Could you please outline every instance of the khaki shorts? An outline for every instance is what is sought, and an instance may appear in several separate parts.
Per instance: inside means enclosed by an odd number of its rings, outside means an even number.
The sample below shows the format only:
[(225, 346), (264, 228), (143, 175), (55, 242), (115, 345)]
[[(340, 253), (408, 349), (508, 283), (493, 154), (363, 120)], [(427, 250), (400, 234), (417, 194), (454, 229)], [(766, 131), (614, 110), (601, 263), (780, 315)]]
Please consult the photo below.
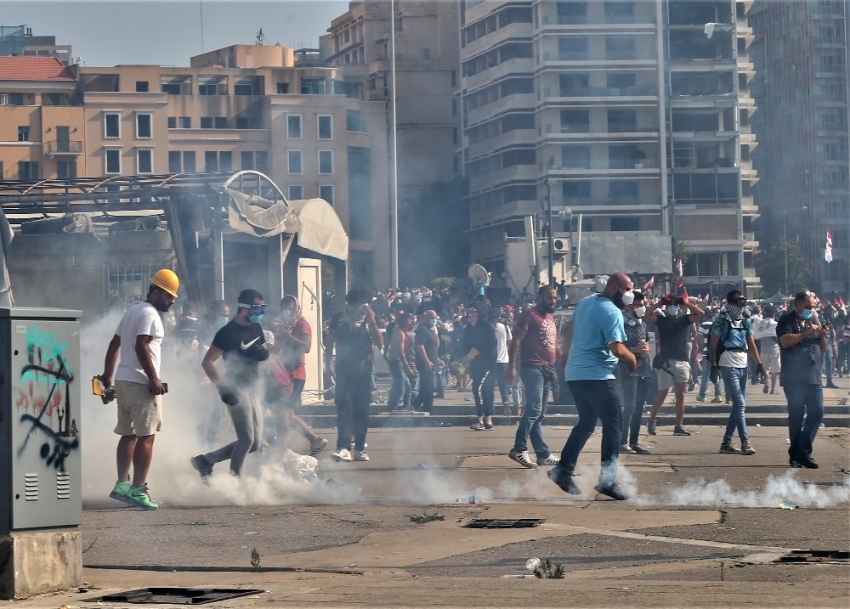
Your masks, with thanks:
[(657, 370), (658, 390), (667, 390), (679, 383), (688, 383), (690, 376), (690, 366), (688, 362), (684, 361), (667, 359), (663, 367)]
[(116, 381), (115, 386), (116, 392), (118, 421), (114, 433), (123, 436), (151, 436), (162, 429), (162, 419), (161, 396), (152, 395), (149, 385), (126, 381)]
[(779, 374), (781, 370), (780, 357), (779, 355), (771, 352), (761, 353), (761, 358), (764, 369), (771, 375)]

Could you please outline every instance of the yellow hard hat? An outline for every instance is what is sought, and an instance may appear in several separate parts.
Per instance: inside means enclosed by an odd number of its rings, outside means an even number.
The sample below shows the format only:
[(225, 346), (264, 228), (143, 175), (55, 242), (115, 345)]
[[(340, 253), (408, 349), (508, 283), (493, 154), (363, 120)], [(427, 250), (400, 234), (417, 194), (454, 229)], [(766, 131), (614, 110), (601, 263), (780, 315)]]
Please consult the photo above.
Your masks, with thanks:
[(177, 293), (179, 288), (179, 279), (175, 272), (168, 269), (162, 269), (157, 271), (150, 281), (151, 284), (161, 289), (175, 297), (177, 297)]

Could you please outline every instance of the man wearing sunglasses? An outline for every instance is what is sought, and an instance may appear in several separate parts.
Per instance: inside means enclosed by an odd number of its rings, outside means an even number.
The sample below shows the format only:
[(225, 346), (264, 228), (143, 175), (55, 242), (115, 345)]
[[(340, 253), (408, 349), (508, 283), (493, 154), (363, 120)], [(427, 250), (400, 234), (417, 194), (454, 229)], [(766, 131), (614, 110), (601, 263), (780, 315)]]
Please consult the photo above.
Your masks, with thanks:
[[(193, 457), (191, 463), (205, 482), (212, 473), (213, 466), (221, 461), (230, 460), (230, 472), (235, 476), (239, 476), (247, 455), (258, 450), (262, 442), (263, 416), (256, 394), (259, 378), (259, 363), (269, 358), (269, 352), (260, 322), (265, 312), (263, 297), (257, 290), (247, 289), (240, 292), (237, 312), (233, 319), (217, 332), (202, 362), (202, 366), (209, 379), (218, 389), (221, 399), (226, 405), (232, 420), (237, 440), (210, 453)], [(224, 375), (220, 374), (215, 362), (222, 357), (226, 365)]]

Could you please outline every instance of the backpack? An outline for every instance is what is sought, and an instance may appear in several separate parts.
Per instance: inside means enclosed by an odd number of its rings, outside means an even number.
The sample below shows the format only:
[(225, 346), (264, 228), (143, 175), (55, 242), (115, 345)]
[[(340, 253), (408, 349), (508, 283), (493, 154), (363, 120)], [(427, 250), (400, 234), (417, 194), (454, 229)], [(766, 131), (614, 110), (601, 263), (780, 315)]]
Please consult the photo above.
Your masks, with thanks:
[[(733, 330), (738, 331), (743, 331), (740, 329), (732, 327), (732, 322), (725, 313), (720, 313), (715, 321), (715, 324), (720, 317), (725, 321), (723, 334), (719, 338), (716, 350), (716, 361), (711, 363), (714, 365), (719, 365), (721, 354), (727, 350), (725, 346)], [(742, 317), (742, 321), (750, 319), (747, 316)], [(745, 345), (746, 343), (746, 337), (745, 339)]]

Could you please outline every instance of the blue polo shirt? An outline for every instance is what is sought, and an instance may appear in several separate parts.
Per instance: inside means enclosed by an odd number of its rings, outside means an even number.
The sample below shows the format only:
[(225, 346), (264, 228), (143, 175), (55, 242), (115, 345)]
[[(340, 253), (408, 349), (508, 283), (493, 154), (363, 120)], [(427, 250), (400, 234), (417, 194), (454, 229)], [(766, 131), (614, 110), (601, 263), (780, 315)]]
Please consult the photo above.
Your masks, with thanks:
[(624, 327), (623, 315), (610, 299), (597, 295), (583, 298), (577, 305), (571, 320), (573, 326), (570, 351), (565, 371), (565, 380), (570, 381), (615, 379), (614, 371), (619, 359), (612, 354), (608, 344), (615, 342), (625, 343), (627, 339)]

